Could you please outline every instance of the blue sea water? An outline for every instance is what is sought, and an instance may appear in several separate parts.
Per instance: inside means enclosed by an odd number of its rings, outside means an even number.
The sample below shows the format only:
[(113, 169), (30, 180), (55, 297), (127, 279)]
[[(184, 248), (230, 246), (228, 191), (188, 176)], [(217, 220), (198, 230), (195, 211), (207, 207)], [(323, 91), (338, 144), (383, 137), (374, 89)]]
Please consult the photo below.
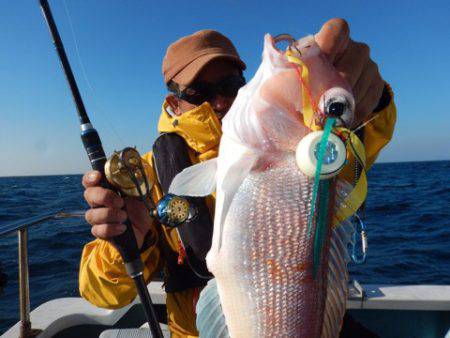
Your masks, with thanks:
[[(364, 283), (401, 284), (450, 284), (450, 161), (436, 162), (423, 162), (376, 164), (369, 173), (369, 192), (365, 221), (368, 229), (369, 243), (369, 254), (366, 264), (358, 266), (350, 266), (351, 276)], [(32, 309), (44, 302), (54, 298), (79, 296), (77, 285), (79, 261), (83, 245), (92, 239), (89, 228), (83, 218), (51, 220), (39, 227), (31, 228), (29, 232), (29, 267), (31, 303)], [(9, 222), (50, 211), (87, 209), (82, 197), (81, 175), (68, 176), (13, 177), (0, 178), (0, 228)], [(0, 263), (10, 279), (0, 299), (0, 335), (18, 320), (17, 236), (0, 238)]]

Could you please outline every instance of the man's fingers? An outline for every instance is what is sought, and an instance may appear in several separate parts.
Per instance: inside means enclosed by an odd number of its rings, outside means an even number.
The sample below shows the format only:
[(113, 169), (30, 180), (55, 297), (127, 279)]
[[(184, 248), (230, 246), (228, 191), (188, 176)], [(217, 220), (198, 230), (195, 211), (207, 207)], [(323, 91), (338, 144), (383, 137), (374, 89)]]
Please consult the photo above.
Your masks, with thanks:
[(82, 179), (82, 185), (86, 188), (95, 186), (99, 185), (101, 178), (101, 174), (99, 171), (95, 171), (93, 170), (86, 173), (85, 173)]
[(349, 40), (349, 26), (347, 22), (343, 19), (339, 18), (335, 18), (328, 21), (324, 24), (319, 32), (315, 35), (315, 39), (322, 52), (327, 56), (328, 60), (332, 63), (344, 52), (347, 47)]
[(367, 44), (356, 42), (351, 40), (344, 53), (340, 59), (336, 61), (335, 66), (338, 71), (345, 77), (351, 86), (353, 88), (360, 76), (365, 66), (369, 59), (370, 55), (370, 49)]
[(371, 60), (369, 60), (366, 65), (365, 65), (361, 74), (354, 87), (353, 88), (353, 92), (356, 104), (359, 104), (364, 97), (365, 97), (368, 90), (370, 86), (374, 79), (382, 81), (378, 71), (378, 67), (376, 63)]
[(139, 219), (144, 218), (148, 212), (143, 202), (142, 201), (137, 199), (138, 198), (132, 198), (128, 197), (125, 199), (126, 209), (129, 210), (130, 215), (130, 218), (135, 218)]
[(113, 237), (117, 236), (121, 234), (126, 230), (126, 226), (123, 224), (101, 224), (94, 226), (91, 228), (91, 232), (95, 237), (106, 240), (110, 240)]
[(84, 192), (84, 197), (88, 204), (92, 207), (104, 207), (117, 208), (119, 209), (123, 207), (124, 203), (123, 199), (119, 197), (116, 193), (111, 190), (100, 187), (88, 187)]
[(152, 221), (145, 206), (143, 202), (137, 199), (138, 198), (127, 197), (125, 200), (126, 209), (130, 220), (134, 226), (134, 227), (138, 229), (146, 232), (150, 228)]
[(89, 209), (85, 214), (85, 218), (88, 223), (94, 226), (98, 224), (109, 223), (123, 223), (127, 219), (127, 215), (125, 211), (120, 209), (106, 208), (97, 208), (93, 209)]

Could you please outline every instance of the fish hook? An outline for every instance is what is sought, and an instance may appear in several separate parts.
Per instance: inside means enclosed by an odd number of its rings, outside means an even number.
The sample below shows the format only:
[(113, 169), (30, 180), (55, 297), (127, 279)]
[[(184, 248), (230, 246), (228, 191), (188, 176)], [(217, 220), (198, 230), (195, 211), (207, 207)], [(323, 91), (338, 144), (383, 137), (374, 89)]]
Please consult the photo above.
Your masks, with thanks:
[(279, 34), (274, 37), (273, 39), (274, 45), (275, 45), (281, 42), (286, 41), (288, 44), (287, 50), (289, 50), (293, 48), (298, 54), (298, 55), (302, 56), (302, 54), (300, 50), (295, 46), (296, 39), (289, 34), (285, 33), (281, 34)]
[(275, 44), (280, 42), (282, 41), (286, 41), (290, 43), (291, 44), (295, 42), (296, 41), (294, 37), (293, 38), (290, 34), (284, 33), (276, 35), (273, 39)]
[[(367, 238), (366, 227), (363, 221), (359, 215), (355, 214), (353, 218), (356, 222), (356, 230), (353, 234), (353, 240), (351, 256), (352, 261), (356, 264), (365, 264), (367, 257), (367, 251), (368, 245)], [(357, 243), (356, 245), (358, 235), (360, 236), (361, 244), (361, 251), (357, 254)]]

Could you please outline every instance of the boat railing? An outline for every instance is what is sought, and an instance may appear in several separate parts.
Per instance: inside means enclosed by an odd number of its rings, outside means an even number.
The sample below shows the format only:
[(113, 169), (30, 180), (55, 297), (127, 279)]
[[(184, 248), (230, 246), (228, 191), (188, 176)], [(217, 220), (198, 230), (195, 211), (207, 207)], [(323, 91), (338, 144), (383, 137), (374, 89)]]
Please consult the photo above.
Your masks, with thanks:
[(16, 232), (18, 237), (18, 264), (19, 286), (19, 300), (20, 322), (20, 337), (22, 338), (35, 336), (40, 332), (32, 329), (30, 317), (30, 304), (29, 281), (28, 250), (28, 228), (41, 225), (45, 222), (50, 220), (66, 218), (80, 218), (84, 217), (84, 211), (78, 210), (77, 211), (63, 212), (50, 212), (8, 223), (0, 226), (0, 238), (12, 235)]

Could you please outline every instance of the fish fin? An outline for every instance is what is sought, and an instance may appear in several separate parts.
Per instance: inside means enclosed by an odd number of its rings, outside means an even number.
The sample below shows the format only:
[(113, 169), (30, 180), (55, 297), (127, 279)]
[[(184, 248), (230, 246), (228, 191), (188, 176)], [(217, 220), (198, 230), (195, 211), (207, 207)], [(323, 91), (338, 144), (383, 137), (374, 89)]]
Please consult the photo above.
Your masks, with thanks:
[[(354, 226), (349, 220), (345, 220), (332, 229), (331, 234), (330, 248), (328, 262), (327, 289), (327, 294), (325, 304), (321, 337), (337, 337), (342, 326), (343, 318), (346, 308), (346, 302), (348, 294), (348, 272), (347, 265), (350, 259), (347, 249), (352, 240), (352, 235), (354, 231)], [(340, 191), (337, 197), (336, 209), (341, 206), (339, 202), (343, 200), (348, 192), (351, 191), (351, 186), (338, 179), (336, 191)]]
[(216, 185), (217, 162), (217, 158), (202, 162), (186, 168), (175, 176), (169, 188), (169, 193), (182, 196), (205, 196), (209, 195), (215, 191)]
[(217, 284), (215, 279), (211, 279), (202, 291), (196, 306), (196, 315), (197, 313), (196, 325), (199, 331), (200, 338), (230, 338), (229, 334), (217, 289)]
[(237, 153), (233, 164), (228, 167), (228, 169), (222, 179), (220, 189), (223, 194), (223, 201), (216, 201), (216, 204), (221, 202), (221, 210), (216, 209), (216, 216), (218, 219), (220, 226), (218, 248), (221, 248), (222, 237), (223, 233), (225, 220), (232, 202), (237, 191), (254, 166), (258, 158), (257, 154), (247, 150), (238, 155)]

